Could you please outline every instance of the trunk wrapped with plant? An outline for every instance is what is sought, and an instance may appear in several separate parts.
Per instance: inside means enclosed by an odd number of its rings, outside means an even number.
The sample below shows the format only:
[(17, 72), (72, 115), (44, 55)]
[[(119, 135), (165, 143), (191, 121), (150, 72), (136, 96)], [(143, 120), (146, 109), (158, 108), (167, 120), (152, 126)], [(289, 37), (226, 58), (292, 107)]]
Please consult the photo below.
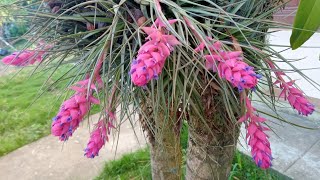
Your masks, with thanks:
[[(244, 123), (247, 130), (246, 138), (254, 161), (260, 167), (265, 169), (270, 167), (272, 158), (270, 146), (266, 132), (265, 118), (260, 117), (251, 100), (253, 93), (276, 112), (275, 104), (278, 100), (275, 93), (276, 88), (281, 90), (280, 96), (287, 100), (301, 115), (310, 115), (315, 108), (295, 85), (293, 80), (287, 81), (286, 74), (277, 67), (275, 60), (291, 64), (265, 42), (269, 27), (278, 25), (272, 22), (272, 15), (281, 5), (281, 0), (207, 0), (199, 1), (177, 0), (173, 1), (159, 0), (120, 0), (116, 1), (102, 0), (98, 1), (82, 0), (75, 1), (39, 0), (21, 7), (27, 10), (34, 21), (29, 33), (25, 37), (38, 46), (4, 57), (3, 62), (10, 65), (25, 66), (37, 63), (37, 70), (65, 67), (70, 68), (61, 79), (70, 79), (70, 87), (75, 93), (63, 103), (52, 124), (52, 134), (64, 141), (68, 140), (83, 120), (88, 115), (93, 104), (99, 104), (101, 108), (101, 119), (94, 128), (84, 153), (87, 157), (94, 158), (108, 139), (111, 129), (117, 128), (126, 119), (134, 121), (131, 115), (140, 114), (140, 122), (148, 137), (151, 149), (152, 179), (182, 179), (182, 155), (180, 145), (180, 131), (183, 120), (189, 123), (189, 136), (186, 179), (228, 179), (239, 133), (240, 123)], [(13, 5), (22, 6), (18, 2)]]

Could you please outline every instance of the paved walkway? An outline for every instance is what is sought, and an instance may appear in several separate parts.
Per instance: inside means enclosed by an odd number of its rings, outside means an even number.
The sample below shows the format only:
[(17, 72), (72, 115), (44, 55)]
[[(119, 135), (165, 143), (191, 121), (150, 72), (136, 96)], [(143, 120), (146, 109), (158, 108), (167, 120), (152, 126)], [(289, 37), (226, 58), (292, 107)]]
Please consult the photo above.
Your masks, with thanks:
[[(35, 142), (25, 146), (1, 158), (0, 159), (0, 180), (49, 180), (85, 180), (92, 179), (98, 175), (101, 172), (106, 161), (112, 160), (122, 155), (136, 150), (146, 145), (145, 144), (144, 138), (138, 126), (135, 126), (135, 130), (138, 136), (135, 136), (130, 124), (127, 122), (121, 126), (121, 132), (119, 138), (116, 157), (115, 154), (116, 141), (111, 141), (101, 150), (99, 156), (93, 159), (89, 159), (83, 156), (83, 150), (86, 146), (88, 140), (89, 134), (88, 126), (81, 127), (77, 130), (72, 138), (64, 144), (57, 139), (56, 137), (50, 136), (45, 137)], [(91, 120), (95, 121), (100, 117), (96, 115), (90, 118)]]
[[(269, 120), (268, 124), (275, 132), (269, 132), (272, 152), (274, 160), (272, 161), (273, 165), (272, 168), (281, 173), (291, 178), (300, 180), (319, 180), (320, 174), (320, 129), (312, 130), (305, 129), (290, 125), (286, 123), (282, 123), (275, 119), (269, 117), (265, 117)], [(299, 115), (289, 107), (279, 112), (280, 115), (287, 120), (293, 123), (312, 128), (320, 127), (320, 113), (314, 113), (311, 117), (307, 118)], [(242, 128), (242, 139), (240, 136), (238, 147), (239, 150), (244, 153), (250, 155), (248, 148), (245, 144), (244, 138), (246, 129)], [(267, 113), (273, 114), (265, 105), (255, 104), (255, 107), (260, 110)]]

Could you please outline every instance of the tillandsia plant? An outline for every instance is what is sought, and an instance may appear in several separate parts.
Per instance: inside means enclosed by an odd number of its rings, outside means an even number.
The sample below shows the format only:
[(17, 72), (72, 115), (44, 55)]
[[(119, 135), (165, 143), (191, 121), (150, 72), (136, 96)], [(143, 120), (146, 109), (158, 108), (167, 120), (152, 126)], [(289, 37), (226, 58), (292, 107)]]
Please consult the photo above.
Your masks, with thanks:
[[(148, 137), (151, 151), (152, 179), (182, 179), (182, 154), (180, 144), (180, 129), (185, 120), (189, 125), (189, 136), (186, 179), (227, 179), (239, 135), (240, 124), (244, 123), (247, 130), (246, 138), (251, 149), (252, 158), (259, 167), (266, 169), (271, 166), (272, 154), (267, 133), (268, 129), (265, 123), (267, 119), (260, 116), (251, 99), (254, 94), (276, 112), (276, 102), (280, 100), (275, 93), (276, 89), (281, 89), (280, 95), (302, 115), (310, 115), (315, 109), (305, 96), (303, 92), (297, 88), (292, 80), (286, 81), (286, 74), (277, 65), (275, 61), (290, 63), (268, 45), (265, 39), (268, 34), (268, 28), (278, 26), (272, 20), (272, 14), (282, 6), (281, 0), (201, 0), (197, 1), (181, 0), (77, 0), (73, 1), (61, 0), (54, 0), (36, 1), (26, 5), (14, 3), (28, 11), (34, 22), (26, 38), (35, 43), (39, 41), (46, 42), (43, 48), (19, 52), (9, 56), (3, 60), (6, 64), (26, 66), (35, 63), (34, 57), (39, 62), (37, 66), (57, 69), (68, 63), (73, 64), (62, 78), (70, 78), (71, 89), (76, 92), (63, 103), (52, 123), (52, 134), (64, 141), (68, 140), (89, 112), (92, 104), (100, 104), (102, 119), (96, 124), (84, 153), (89, 158), (95, 157), (108, 139), (109, 132), (126, 119), (134, 121), (131, 115), (138, 114), (141, 125)], [(39, 52), (31, 56), (21, 56), (27, 52)]]

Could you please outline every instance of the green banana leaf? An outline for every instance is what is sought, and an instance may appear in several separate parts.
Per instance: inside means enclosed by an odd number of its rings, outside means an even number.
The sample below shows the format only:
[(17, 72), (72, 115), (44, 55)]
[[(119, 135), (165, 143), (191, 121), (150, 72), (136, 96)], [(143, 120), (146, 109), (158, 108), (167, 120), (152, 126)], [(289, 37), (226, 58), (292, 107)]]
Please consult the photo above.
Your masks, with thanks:
[(303, 44), (316, 32), (319, 27), (320, 23), (320, 0), (301, 0), (298, 9), (297, 14), (296, 14), (293, 26), (294, 28), (291, 35), (290, 40), (291, 47), (292, 49), (296, 49), (300, 47)]

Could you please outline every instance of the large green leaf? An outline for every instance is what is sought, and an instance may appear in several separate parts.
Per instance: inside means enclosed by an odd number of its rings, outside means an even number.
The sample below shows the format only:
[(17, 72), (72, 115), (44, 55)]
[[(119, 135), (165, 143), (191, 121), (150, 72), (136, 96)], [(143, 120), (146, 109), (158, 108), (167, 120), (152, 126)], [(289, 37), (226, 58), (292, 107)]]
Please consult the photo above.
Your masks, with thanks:
[(319, 19), (320, 11), (320, 0), (301, 0), (298, 9), (294, 22), (294, 28), (290, 39), (290, 43), (293, 50), (298, 48), (310, 38), (319, 27), (320, 23), (320, 17)]

